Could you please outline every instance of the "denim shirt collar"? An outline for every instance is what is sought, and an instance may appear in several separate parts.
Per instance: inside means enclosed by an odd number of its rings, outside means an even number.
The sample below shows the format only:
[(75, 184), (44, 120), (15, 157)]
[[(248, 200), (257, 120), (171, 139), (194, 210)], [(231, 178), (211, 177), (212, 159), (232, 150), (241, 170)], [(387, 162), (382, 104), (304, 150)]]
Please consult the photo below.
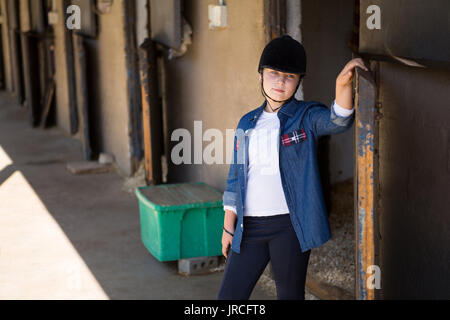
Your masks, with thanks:
[[(285, 102), (278, 112), (284, 113), (286, 115), (290, 117), (293, 116), (295, 108), (298, 106), (296, 104), (297, 100), (293, 97), (292, 97), (286, 102)], [(253, 115), (250, 120), (251, 121), (256, 121), (260, 116), (265, 108), (267, 104), (267, 100), (265, 100), (265, 102), (257, 109), (255, 111)]]

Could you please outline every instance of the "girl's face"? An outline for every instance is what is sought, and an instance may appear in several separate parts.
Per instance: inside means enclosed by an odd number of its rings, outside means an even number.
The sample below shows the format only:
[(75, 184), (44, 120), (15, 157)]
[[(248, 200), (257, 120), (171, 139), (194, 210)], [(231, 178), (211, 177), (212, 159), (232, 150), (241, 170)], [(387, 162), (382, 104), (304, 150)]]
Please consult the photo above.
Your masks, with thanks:
[(265, 92), (274, 100), (282, 101), (288, 99), (295, 93), (294, 91), (297, 87), (298, 81), (301, 79), (299, 74), (281, 72), (273, 69), (267, 68), (263, 68), (263, 75), (259, 74), (261, 81), (264, 76), (264, 84), (263, 82)]

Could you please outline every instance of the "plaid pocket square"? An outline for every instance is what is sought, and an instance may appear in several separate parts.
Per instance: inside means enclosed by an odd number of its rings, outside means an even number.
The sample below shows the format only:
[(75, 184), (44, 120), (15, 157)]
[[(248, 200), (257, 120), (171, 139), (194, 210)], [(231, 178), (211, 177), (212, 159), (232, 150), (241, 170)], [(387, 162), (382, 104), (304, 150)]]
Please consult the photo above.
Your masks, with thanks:
[(290, 145), (299, 143), (306, 140), (307, 138), (305, 130), (302, 128), (303, 129), (296, 130), (289, 133), (285, 134), (281, 136), (281, 141), (283, 146), (290, 146)]

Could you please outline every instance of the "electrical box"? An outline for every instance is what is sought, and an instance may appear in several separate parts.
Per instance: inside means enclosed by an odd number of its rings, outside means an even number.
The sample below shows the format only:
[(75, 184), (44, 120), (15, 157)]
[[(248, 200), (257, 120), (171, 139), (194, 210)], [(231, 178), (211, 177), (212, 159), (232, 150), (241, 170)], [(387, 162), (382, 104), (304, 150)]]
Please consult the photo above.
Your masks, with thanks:
[(97, 11), (102, 14), (106, 14), (110, 13), (113, 4), (113, 0), (97, 0), (97, 5), (96, 3), (97, 9)]
[(48, 23), (51, 25), (56, 25), (58, 21), (58, 12), (56, 11), (52, 11), (48, 12)]
[(227, 27), (227, 6), (223, 5), (210, 5), (208, 6), (209, 18), (209, 28), (211, 29), (222, 28)]

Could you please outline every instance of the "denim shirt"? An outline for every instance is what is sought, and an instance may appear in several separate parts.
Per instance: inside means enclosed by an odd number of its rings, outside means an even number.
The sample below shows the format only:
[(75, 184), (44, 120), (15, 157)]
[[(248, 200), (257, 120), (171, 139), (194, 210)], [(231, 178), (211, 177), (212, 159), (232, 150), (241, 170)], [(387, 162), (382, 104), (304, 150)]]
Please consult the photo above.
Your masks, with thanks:
[[(328, 241), (331, 237), (327, 211), (322, 190), (316, 152), (319, 136), (342, 133), (351, 127), (354, 121), (355, 113), (347, 117), (338, 116), (334, 111), (321, 103), (313, 101), (302, 101), (292, 98), (281, 107), (277, 113), (280, 123), (279, 140), (279, 166), (283, 190), (289, 210), (292, 224), (303, 252), (319, 246)], [(245, 227), (243, 217), (247, 180), (249, 135), (266, 105), (266, 100), (260, 107), (244, 115), (239, 121), (234, 138), (234, 149), (228, 175), (226, 189), (223, 195), (223, 206), (236, 206), (237, 216), (237, 222), (231, 247), (234, 252), (240, 253), (240, 247), (243, 231)]]

